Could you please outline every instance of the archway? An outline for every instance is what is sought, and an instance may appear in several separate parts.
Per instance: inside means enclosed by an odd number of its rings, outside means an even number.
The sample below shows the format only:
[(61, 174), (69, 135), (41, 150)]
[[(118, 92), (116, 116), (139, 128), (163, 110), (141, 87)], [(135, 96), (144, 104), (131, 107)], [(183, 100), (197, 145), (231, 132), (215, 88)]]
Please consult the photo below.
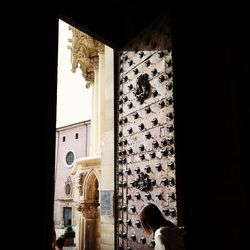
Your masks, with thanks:
[(89, 203), (95, 203), (99, 205), (99, 184), (98, 180), (94, 171), (91, 171), (87, 177), (85, 182), (84, 189), (84, 195), (85, 199), (83, 199)]
[(84, 192), (84, 201), (81, 205), (80, 208), (81, 214), (82, 212), (84, 222), (83, 223), (83, 230), (84, 234), (83, 239), (83, 249), (86, 250), (99, 250), (100, 248), (100, 215), (98, 206), (100, 205), (99, 200), (99, 182), (97, 178), (96, 173), (92, 170), (91, 170), (85, 180), (83, 194)]

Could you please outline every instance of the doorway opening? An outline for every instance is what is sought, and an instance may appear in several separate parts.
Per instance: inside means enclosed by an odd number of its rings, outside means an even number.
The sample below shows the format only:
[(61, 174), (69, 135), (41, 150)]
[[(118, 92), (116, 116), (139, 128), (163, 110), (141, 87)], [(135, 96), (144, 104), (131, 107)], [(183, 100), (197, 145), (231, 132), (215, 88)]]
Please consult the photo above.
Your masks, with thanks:
[[(114, 215), (113, 211), (114, 181), (114, 50), (94, 38), (59, 19), (58, 74), (56, 145), (54, 212), (54, 221), (58, 238), (63, 234), (68, 226), (72, 226), (75, 236), (72, 247), (80, 250), (85, 249), (97, 250), (112, 247), (114, 243)], [(99, 233), (105, 228), (106, 235)], [(105, 206), (102, 204), (105, 198)]]
[(72, 225), (72, 208), (70, 207), (64, 207), (63, 210), (63, 214), (64, 226), (67, 227), (68, 225)]

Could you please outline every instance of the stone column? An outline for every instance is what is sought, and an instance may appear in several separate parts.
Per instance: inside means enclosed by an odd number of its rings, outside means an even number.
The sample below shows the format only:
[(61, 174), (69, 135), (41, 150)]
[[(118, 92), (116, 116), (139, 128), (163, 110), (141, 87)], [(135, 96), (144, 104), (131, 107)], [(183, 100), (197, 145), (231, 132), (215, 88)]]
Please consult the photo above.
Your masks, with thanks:
[(77, 209), (80, 213), (78, 213), (78, 216), (76, 226), (76, 249), (79, 250), (83, 250), (84, 248), (84, 240), (85, 236), (84, 225), (84, 218), (81, 212), (81, 206), (78, 206)]
[(99, 113), (98, 126), (98, 130), (99, 134), (98, 143), (97, 148), (98, 146), (99, 151), (101, 151), (101, 148), (104, 141), (104, 103), (105, 85), (105, 65), (104, 48), (100, 50), (98, 54), (99, 58), (99, 74), (98, 78), (99, 84), (98, 89), (99, 87), (98, 96), (98, 109)]
[(98, 228), (97, 223), (98, 223), (99, 213), (99, 208), (98, 210), (99, 203), (92, 203), (84, 202), (81, 206), (80, 210), (84, 218), (84, 233), (85, 231), (83, 243), (84, 242), (83, 250), (98, 250), (100, 249), (99, 245), (98, 236), (98, 231), (97, 233)]
[(98, 144), (99, 132), (98, 128), (99, 118), (99, 107), (98, 103), (99, 87), (99, 81), (98, 66), (97, 64), (94, 68), (94, 84), (91, 85), (92, 89), (92, 108), (91, 127), (91, 138), (90, 155), (94, 156), (99, 154)]

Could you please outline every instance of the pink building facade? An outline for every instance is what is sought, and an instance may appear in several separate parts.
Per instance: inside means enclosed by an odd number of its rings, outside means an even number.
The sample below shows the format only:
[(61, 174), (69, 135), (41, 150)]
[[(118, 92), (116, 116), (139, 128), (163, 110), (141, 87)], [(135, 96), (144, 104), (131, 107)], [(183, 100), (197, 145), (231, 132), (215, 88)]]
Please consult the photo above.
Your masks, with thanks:
[(57, 128), (56, 133), (56, 137), (55, 178), (54, 210), (54, 219), (56, 227), (65, 227), (70, 224), (71, 225), (75, 225), (75, 208), (73, 202), (74, 179), (71, 173), (73, 167), (76, 159), (88, 156), (90, 147), (90, 120), (69, 125), (63, 127)]

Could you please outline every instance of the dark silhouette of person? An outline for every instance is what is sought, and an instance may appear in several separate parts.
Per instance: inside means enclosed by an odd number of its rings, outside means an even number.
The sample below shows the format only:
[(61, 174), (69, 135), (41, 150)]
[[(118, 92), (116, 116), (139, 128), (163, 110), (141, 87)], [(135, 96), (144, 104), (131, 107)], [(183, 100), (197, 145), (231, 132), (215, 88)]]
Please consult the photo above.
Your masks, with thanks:
[(156, 205), (152, 203), (148, 203), (145, 207), (143, 207), (140, 213), (140, 218), (141, 224), (144, 230), (144, 233), (148, 235), (153, 234), (154, 234), (155, 246), (154, 250), (184, 250), (184, 243), (183, 236), (176, 225), (170, 221), (166, 219), (165, 218), (159, 209)]

